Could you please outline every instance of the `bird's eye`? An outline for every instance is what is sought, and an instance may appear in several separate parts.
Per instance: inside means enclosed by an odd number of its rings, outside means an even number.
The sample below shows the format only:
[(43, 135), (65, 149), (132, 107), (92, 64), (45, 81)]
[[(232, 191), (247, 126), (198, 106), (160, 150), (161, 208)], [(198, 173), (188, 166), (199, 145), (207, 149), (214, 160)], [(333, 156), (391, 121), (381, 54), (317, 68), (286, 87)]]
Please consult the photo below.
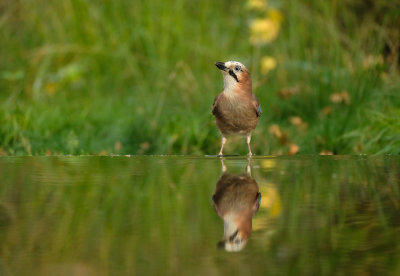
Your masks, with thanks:
[(235, 71), (240, 71), (240, 66), (235, 66), (234, 70), (235, 68)]

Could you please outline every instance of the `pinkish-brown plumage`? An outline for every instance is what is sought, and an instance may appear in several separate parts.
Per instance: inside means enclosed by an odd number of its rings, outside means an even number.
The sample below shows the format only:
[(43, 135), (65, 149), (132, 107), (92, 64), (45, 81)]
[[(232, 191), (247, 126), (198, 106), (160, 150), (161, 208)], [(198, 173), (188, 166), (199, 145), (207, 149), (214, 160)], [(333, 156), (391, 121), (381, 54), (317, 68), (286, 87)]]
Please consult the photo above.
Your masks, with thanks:
[(246, 168), (246, 173), (238, 174), (227, 173), (223, 160), (221, 159), (223, 173), (216, 185), (215, 193), (212, 198), (214, 207), (218, 215), (224, 222), (224, 239), (218, 244), (228, 251), (240, 251), (246, 244), (250, 236), (252, 228), (252, 218), (259, 208), (261, 197), (258, 185), (255, 179), (251, 177), (250, 158)]
[(258, 119), (261, 113), (260, 105), (258, 100), (252, 92), (252, 83), (250, 74), (245, 66), (238, 62), (232, 61), (226, 62), (217, 62), (216, 66), (222, 71), (224, 79), (224, 90), (215, 98), (212, 110), (212, 112), (216, 119), (216, 123), (222, 135), (222, 143), (219, 155), (222, 155), (224, 145), (226, 141), (226, 137), (232, 135), (237, 134), (246, 136), (248, 145), (249, 155), (252, 155), (250, 146), (251, 134), (258, 124)]

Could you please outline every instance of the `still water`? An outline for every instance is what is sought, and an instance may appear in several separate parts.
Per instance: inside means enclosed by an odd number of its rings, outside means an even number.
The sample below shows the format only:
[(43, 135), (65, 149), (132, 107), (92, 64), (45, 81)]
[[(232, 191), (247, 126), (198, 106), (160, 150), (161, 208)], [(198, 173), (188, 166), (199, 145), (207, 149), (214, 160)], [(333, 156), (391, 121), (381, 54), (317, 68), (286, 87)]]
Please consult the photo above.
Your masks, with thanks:
[(0, 159), (0, 275), (218, 275), (230, 273), (240, 275), (400, 275), (400, 158), (391, 156), (361, 157), (331, 156), (277, 157), (230, 158), (199, 157), (4, 157)]

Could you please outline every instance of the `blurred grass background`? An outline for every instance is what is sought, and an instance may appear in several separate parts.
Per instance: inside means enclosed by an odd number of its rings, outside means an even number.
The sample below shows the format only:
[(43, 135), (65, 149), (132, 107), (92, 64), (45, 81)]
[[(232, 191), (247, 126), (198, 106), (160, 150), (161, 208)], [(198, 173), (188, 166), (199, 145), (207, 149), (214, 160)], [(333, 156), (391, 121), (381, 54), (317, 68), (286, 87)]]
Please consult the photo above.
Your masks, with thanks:
[[(316, 0), (246, 1), (161, 1), (19, 0), (3, 0), (0, 4), (0, 155), (106, 154), (215, 154), (220, 146), (220, 139), (210, 110), (214, 98), (222, 89), (222, 77), (214, 65), (214, 61), (237, 60), (245, 64), (252, 72), (254, 91), (262, 104), (263, 114), (252, 141), (253, 151), (257, 154), (317, 153), (324, 154), (400, 153), (399, 93), (400, 1), (369, 0), (320, 1)], [(246, 154), (244, 139), (228, 143), (228, 152)]]

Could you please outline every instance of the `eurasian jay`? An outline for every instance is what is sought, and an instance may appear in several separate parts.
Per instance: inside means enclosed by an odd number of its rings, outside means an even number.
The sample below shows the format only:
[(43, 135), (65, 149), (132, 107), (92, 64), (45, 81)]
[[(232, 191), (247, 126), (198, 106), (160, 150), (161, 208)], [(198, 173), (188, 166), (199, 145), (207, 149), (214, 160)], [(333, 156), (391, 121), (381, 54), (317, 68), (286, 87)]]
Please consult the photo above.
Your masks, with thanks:
[(250, 166), (250, 159), (248, 163), (246, 173), (240, 174), (235, 174), (227, 173), (222, 159), (222, 175), (216, 185), (215, 193), (212, 198), (215, 210), (224, 222), (224, 236), (222, 241), (218, 243), (218, 246), (223, 248), (227, 251), (241, 251), (245, 246), (250, 236), (252, 227), (252, 216), (258, 211), (260, 204), (261, 196), (257, 182), (251, 177)]
[(252, 155), (250, 144), (252, 131), (256, 128), (261, 111), (260, 103), (256, 97), (252, 92), (252, 81), (249, 72), (245, 66), (239, 62), (233, 61), (228, 61), (226, 62), (216, 62), (216, 65), (222, 72), (224, 80), (224, 87), (222, 92), (216, 96), (213, 104), (212, 113), (216, 119), (216, 124), (220, 131), (222, 136), (222, 142), (219, 156), (223, 156), (223, 149), (226, 142), (226, 137), (237, 134), (246, 136), (248, 148), (248, 156)]

